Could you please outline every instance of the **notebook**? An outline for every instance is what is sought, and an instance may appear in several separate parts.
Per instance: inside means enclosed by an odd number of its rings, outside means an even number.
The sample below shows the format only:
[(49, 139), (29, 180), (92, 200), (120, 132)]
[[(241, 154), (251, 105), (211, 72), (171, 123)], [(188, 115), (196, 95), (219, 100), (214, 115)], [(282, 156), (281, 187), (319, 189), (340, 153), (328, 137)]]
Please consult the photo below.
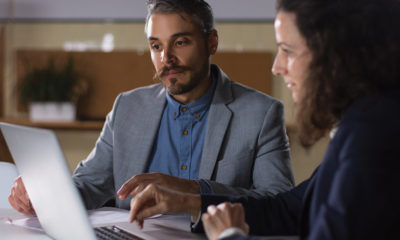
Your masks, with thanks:
[(100, 228), (95, 231), (90, 224), (88, 216), (78, 191), (74, 185), (62, 151), (57, 139), (53, 131), (4, 123), (0, 123), (0, 128), (13, 159), (24, 182), (25, 187), (29, 196), (38, 218), (44, 231), (53, 238), (62, 240), (79, 239), (91, 240), (100, 239), (118, 239), (108, 235), (115, 233), (125, 235), (131, 239), (142, 239), (115, 226)]

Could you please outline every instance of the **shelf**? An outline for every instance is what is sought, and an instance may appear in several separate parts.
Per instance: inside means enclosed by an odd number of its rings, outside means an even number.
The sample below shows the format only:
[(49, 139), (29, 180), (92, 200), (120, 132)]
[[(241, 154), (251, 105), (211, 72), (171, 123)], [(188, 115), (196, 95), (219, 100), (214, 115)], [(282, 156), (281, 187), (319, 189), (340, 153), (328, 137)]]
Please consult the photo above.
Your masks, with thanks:
[(4, 118), (0, 118), (0, 122), (4, 122), (8, 123), (21, 125), (33, 127), (44, 128), (56, 130), (96, 130), (100, 131), (102, 129), (104, 122), (102, 121), (85, 121), (63, 122), (33, 122), (26, 119), (16, 119)]

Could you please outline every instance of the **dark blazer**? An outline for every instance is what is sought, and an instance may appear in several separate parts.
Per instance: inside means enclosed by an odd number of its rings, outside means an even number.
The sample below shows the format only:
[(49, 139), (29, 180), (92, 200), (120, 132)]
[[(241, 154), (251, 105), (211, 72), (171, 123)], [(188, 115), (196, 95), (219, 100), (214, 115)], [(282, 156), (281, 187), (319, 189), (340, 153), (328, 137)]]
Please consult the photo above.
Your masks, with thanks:
[(257, 235), (287, 235), (298, 234), (303, 239), (400, 239), (400, 196), (399, 192), (400, 180), (399, 174), (400, 168), (400, 91), (393, 90), (384, 93), (372, 95), (358, 99), (349, 107), (338, 126), (337, 132), (329, 145), (323, 161), (310, 178), (289, 192), (279, 194), (274, 197), (263, 198), (215, 196), (202, 196), (202, 207), (204, 212), (209, 204), (215, 204), (228, 200), (235, 202), (242, 202), (246, 212), (246, 220), (250, 227), (250, 233)]

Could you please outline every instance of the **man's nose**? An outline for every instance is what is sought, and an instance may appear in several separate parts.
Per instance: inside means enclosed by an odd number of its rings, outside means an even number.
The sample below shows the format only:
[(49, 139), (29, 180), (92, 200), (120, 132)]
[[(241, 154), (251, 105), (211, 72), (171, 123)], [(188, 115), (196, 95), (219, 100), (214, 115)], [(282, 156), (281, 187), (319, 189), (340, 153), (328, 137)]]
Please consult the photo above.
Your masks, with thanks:
[(162, 51), (162, 55), (161, 57), (162, 63), (164, 63), (166, 65), (170, 65), (175, 63), (176, 61), (176, 57), (175, 57), (173, 52), (170, 48), (166, 48)]

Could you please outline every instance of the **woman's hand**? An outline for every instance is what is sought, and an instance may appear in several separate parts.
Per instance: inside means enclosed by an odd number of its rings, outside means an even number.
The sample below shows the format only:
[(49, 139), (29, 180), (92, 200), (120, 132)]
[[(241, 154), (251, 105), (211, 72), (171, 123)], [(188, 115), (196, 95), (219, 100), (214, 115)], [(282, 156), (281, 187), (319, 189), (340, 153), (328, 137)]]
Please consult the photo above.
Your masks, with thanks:
[(208, 207), (207, 212), (202, 215), (202, 219), (203, 223), (208, 239), (212, 240), (216, 240), (224, 230), (228, 229), (233, 227), (242, 229), (247, 235), (249, 232), (249, 227), (245, 221), (245, 215), (244, 210), (242, 205), (238, 203), (233, 203), (226, 202), (218, 205), (219, 206), (211, 205)]

